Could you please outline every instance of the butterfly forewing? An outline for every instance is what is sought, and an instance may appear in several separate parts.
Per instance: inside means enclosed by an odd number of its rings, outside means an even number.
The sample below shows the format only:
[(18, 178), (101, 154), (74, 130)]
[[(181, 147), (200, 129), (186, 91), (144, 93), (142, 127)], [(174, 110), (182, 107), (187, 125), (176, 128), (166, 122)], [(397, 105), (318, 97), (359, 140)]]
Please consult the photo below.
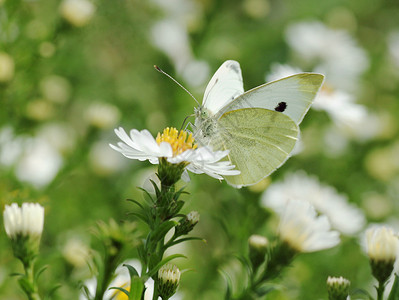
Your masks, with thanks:
[(207, 86), (204, 94), (203, 103), (203, 107), (207, 109), (211, 114), (215, 114), (222, 108), (232, 101), (240, 95), (244, 93), (243, 82), (240, 66), (238, 62), (229, 60), (222, 64), (213, 76)]
[(285, 161), (294, 147), (298, 136), (298, 127), (292, 119), (282, 113), (260, 108), (254, 109), (241, 109), (225, 113), (218, 121), (218, 134), (212, 138), (211, 143), (215, 150), (230, 150), (228, 158), (242, 174), (235, 176), (226, 176), (226, 180), (232, 185), (240, 187), (255, 184), (265, 177), (269, 175)]
[(312, 73), (301, 73), (262, 85), (246, 92), (224, 107), (218, 112), (217, 117), (221, 116), (227, 112), (245, 108), (264, 108), (274, 111), (281, 112), (289, 117), (298, 125), (299, 125), (315, 97), (323, 82), (324, 76), (320, 74)]

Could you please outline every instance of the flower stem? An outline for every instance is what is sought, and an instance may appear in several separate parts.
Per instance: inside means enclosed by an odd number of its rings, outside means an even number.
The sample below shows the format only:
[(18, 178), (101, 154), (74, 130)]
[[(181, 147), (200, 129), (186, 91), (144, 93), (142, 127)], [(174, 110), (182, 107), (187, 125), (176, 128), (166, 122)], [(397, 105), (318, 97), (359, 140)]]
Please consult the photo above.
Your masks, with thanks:
[(31, 262), (24, 263), (25, 277), (21, 278), (19, 282), (22, 289), (23, 289), (27, 296), (29, 300), (41, 300), (40, 296), (38, 293), (38, 288), (35, 281), (34, 274), (33, 261), (29, 261)]
[(383, 300), (383, 296), (385, 288), (385, 282), (379, 281), (378, 286), (376, 289), (377, 291), (377, 300)]

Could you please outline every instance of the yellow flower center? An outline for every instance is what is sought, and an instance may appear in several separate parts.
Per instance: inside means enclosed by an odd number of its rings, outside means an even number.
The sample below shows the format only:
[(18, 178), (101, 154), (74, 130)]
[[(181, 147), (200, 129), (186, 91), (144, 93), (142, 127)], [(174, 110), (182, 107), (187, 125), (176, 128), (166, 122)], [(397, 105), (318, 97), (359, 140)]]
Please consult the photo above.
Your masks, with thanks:
[(168, 127), (164, 129), (162, 134), (158, 133), (156, 140), (159, 146), (161, 142), (165, 142), (169, 143), (172, 147), (173, 152), (173, 156), (177, 156), (187, 150), (192, 149), (196, 149), (197, 146), (191, 132), (189, 135), (186, 131), (179, 131), (175, 128), (170, 128)]

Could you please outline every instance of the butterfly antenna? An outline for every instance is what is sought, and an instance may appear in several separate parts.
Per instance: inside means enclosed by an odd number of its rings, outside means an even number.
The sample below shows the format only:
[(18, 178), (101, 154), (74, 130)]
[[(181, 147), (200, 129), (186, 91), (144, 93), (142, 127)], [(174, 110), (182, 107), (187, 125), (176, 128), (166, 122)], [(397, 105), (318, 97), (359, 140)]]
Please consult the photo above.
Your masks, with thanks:
[(156, 65), (154, 65), (154, 68), (159, 72), (163, 74), (169, 78), (179, 86), (191, 96), (195, 101), (198, 105), (199, 107), (200, 105), (196, 98), (184, 87), (175, 79), (170, 75), (161, 69)]

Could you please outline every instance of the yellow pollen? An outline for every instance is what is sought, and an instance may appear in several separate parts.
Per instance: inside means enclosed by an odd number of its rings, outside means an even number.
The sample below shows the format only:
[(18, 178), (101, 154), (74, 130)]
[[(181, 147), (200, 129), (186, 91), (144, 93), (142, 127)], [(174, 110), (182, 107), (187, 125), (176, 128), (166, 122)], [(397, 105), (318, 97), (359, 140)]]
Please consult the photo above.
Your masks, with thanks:
[(176, 156), (187, 150), (192, 149), (196, 149), (197, 146), (191, 132), (190, 134), (183, 130), (179, 132), (176, 128), (172, 128), (166, 127), (162, 134), (158, 133), (156, 140), (159, 146), (161, 142), (165, 142), (169, 143), (172, 147), (173, 155)]

